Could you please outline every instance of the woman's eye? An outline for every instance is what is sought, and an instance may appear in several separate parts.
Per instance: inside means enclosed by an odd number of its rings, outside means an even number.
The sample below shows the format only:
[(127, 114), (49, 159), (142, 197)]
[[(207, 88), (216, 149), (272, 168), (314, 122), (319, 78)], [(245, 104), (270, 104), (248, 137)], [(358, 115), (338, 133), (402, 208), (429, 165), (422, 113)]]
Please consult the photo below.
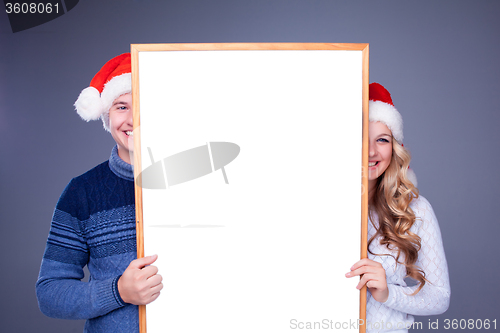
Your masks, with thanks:
[(390, 142), (386, 139), (384, 138), (380, 138), (376, 141), (381, 142), (387, 143)]

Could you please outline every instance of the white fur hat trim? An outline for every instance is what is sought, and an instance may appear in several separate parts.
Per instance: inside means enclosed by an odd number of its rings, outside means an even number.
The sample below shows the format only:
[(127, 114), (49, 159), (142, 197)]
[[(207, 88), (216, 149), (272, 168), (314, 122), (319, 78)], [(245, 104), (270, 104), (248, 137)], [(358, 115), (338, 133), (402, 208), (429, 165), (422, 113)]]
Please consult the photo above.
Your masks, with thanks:
[(101, 99), (104, 107), (104, 111), (101, 116), (103, 123), (104, 128), (109, 132), (110, 131), (109, 124), (109, 111), (115, 99), (122, 95), (127, 93), (131, 93), (131, 73), (126, 73), (121, 75), (113, 77), (110, 81), (105, 84), (103, 90), (101, 94)]
[(394, 106), (381, 101), (377, 101), (369, 100), (369, 121), (374, 122), (381, 122), (385, 124), (391, 131), (394, 138), (401, 144), (403, 143), (403, 120), (401, 115)]
[(78, 114), (86, 121), (102, 119), (104, 128), (109, 132), (110, 131), (109, 122), (109, 110), (111, 107), (114, 100), (124, 94), (131, 92), (131, 73), (127, 73), (113, 77), (110, 81), (105, 84), (102, 92), (99, 96), (99, 91), (95, 88), (91, 86), (83, 89), (74, 105)]

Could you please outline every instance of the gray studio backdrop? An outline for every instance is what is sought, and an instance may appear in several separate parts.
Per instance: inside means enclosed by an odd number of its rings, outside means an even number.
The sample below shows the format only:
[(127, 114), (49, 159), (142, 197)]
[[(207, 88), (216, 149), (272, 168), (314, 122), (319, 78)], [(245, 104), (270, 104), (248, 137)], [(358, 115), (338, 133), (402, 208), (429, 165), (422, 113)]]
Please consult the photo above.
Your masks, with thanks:
[[(495, 278), (500, 274), (495, 246), (500, 230), (497, 208), (499, 204), (500, 105), (497, 97), (500, 91), (500, 37), (500, 1), (491, 0), (463, 1), (353, 1), (319, 0), (229, 1), (87, 0), (78, 3), (71, 11), (48, 23), (13, 34), (6, 14), (0, 12), (0, 202), (1, 304), (0, 319), (2, 332), (82, 332), (83, 323), (46, 318), (38, 311), (34, 288), (54, 206), (68, 181), (108, 158), (114, 142), (99, 122), (85, 123), (75, 113), (72, 106), (78, 95), (105, 61), (120, 53), (127, 52), (131, 43), (186, 42), (353, 42), (370, 43), (370, 81), (380, 82), (388, 88), (405, 121), (405, 145), (413, 152), (412, 166), (417, 173), (421, 193), (432, 203), (440, 223), (450, 271), (452, 294), (449, 311), (438, 317), (416, 317), (423, 327), (417, 331), (429, 332), (428, 323), (439, 319), (441, 329), (445, 319), (500, 319), (497, 302), (500, 297), (500, 288)], [(343, 144), (341, 138), (331, 146)]]

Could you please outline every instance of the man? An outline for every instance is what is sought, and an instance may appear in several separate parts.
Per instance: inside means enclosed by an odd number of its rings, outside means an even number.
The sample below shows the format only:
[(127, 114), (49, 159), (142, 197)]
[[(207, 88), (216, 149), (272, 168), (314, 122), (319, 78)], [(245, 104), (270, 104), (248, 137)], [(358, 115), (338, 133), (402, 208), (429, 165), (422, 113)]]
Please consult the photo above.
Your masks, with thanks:
[[(131, 164), (133, 151), (133, 128), (131, 86), (131, 65), (130, 54), (126, 53), (116, 57), (107, 62), (93, 78), (89, 87), (83, 90), (75, 104), (78, 114), (86, 121), (102, 119), (105, 129), (110, 132), (117, 144), (112, 151), (110, 159), (71, 181), (62, 194), (55, 209), (36, 288), (40, 310), (47, 316), (64, 319), (87, 319), (84, 332), (138, 332), (138, 305), (148, 304), (158, 297), (163, 286), (157, 268), (151, 265), (157, 260), (157, 255), (136, 259), (135, 203), (133, 169)], [(87, 265), (90, 275), (89, 283), (81, 281), (84, 276), (83, 268)]]

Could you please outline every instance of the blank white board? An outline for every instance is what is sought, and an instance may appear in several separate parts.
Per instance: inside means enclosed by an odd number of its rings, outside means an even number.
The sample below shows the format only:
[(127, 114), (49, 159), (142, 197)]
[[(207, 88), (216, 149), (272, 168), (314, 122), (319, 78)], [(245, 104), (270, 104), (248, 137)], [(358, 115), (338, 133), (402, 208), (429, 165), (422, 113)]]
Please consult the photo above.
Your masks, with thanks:
[(345, 331), (360, 331), (360, 327), (352, 324), (360, 319), (360, 292), (356, 289), (357, 279), (346, 279), (345, 274), (362, 255), (362, 207), (363, 97), (367, 87), (364, 48), (346, 49), (299, 44), (256, 44), (244, 44), (240, 47), (214, 44), (207, 47), (160, 45), (152, 47), (133, 45), (134, 108), (136, 132), (136, 200), (141, 200), (138, 246), (143, 246), (145, 255), (158, 254), (157, 266), (165, 281), (161, 297), (146, 307), (145, 325), (141, 324), (141, 331), (150, 333), (227, 332), (291, 332), (314, 325), (317, 330), (351, 324)]

